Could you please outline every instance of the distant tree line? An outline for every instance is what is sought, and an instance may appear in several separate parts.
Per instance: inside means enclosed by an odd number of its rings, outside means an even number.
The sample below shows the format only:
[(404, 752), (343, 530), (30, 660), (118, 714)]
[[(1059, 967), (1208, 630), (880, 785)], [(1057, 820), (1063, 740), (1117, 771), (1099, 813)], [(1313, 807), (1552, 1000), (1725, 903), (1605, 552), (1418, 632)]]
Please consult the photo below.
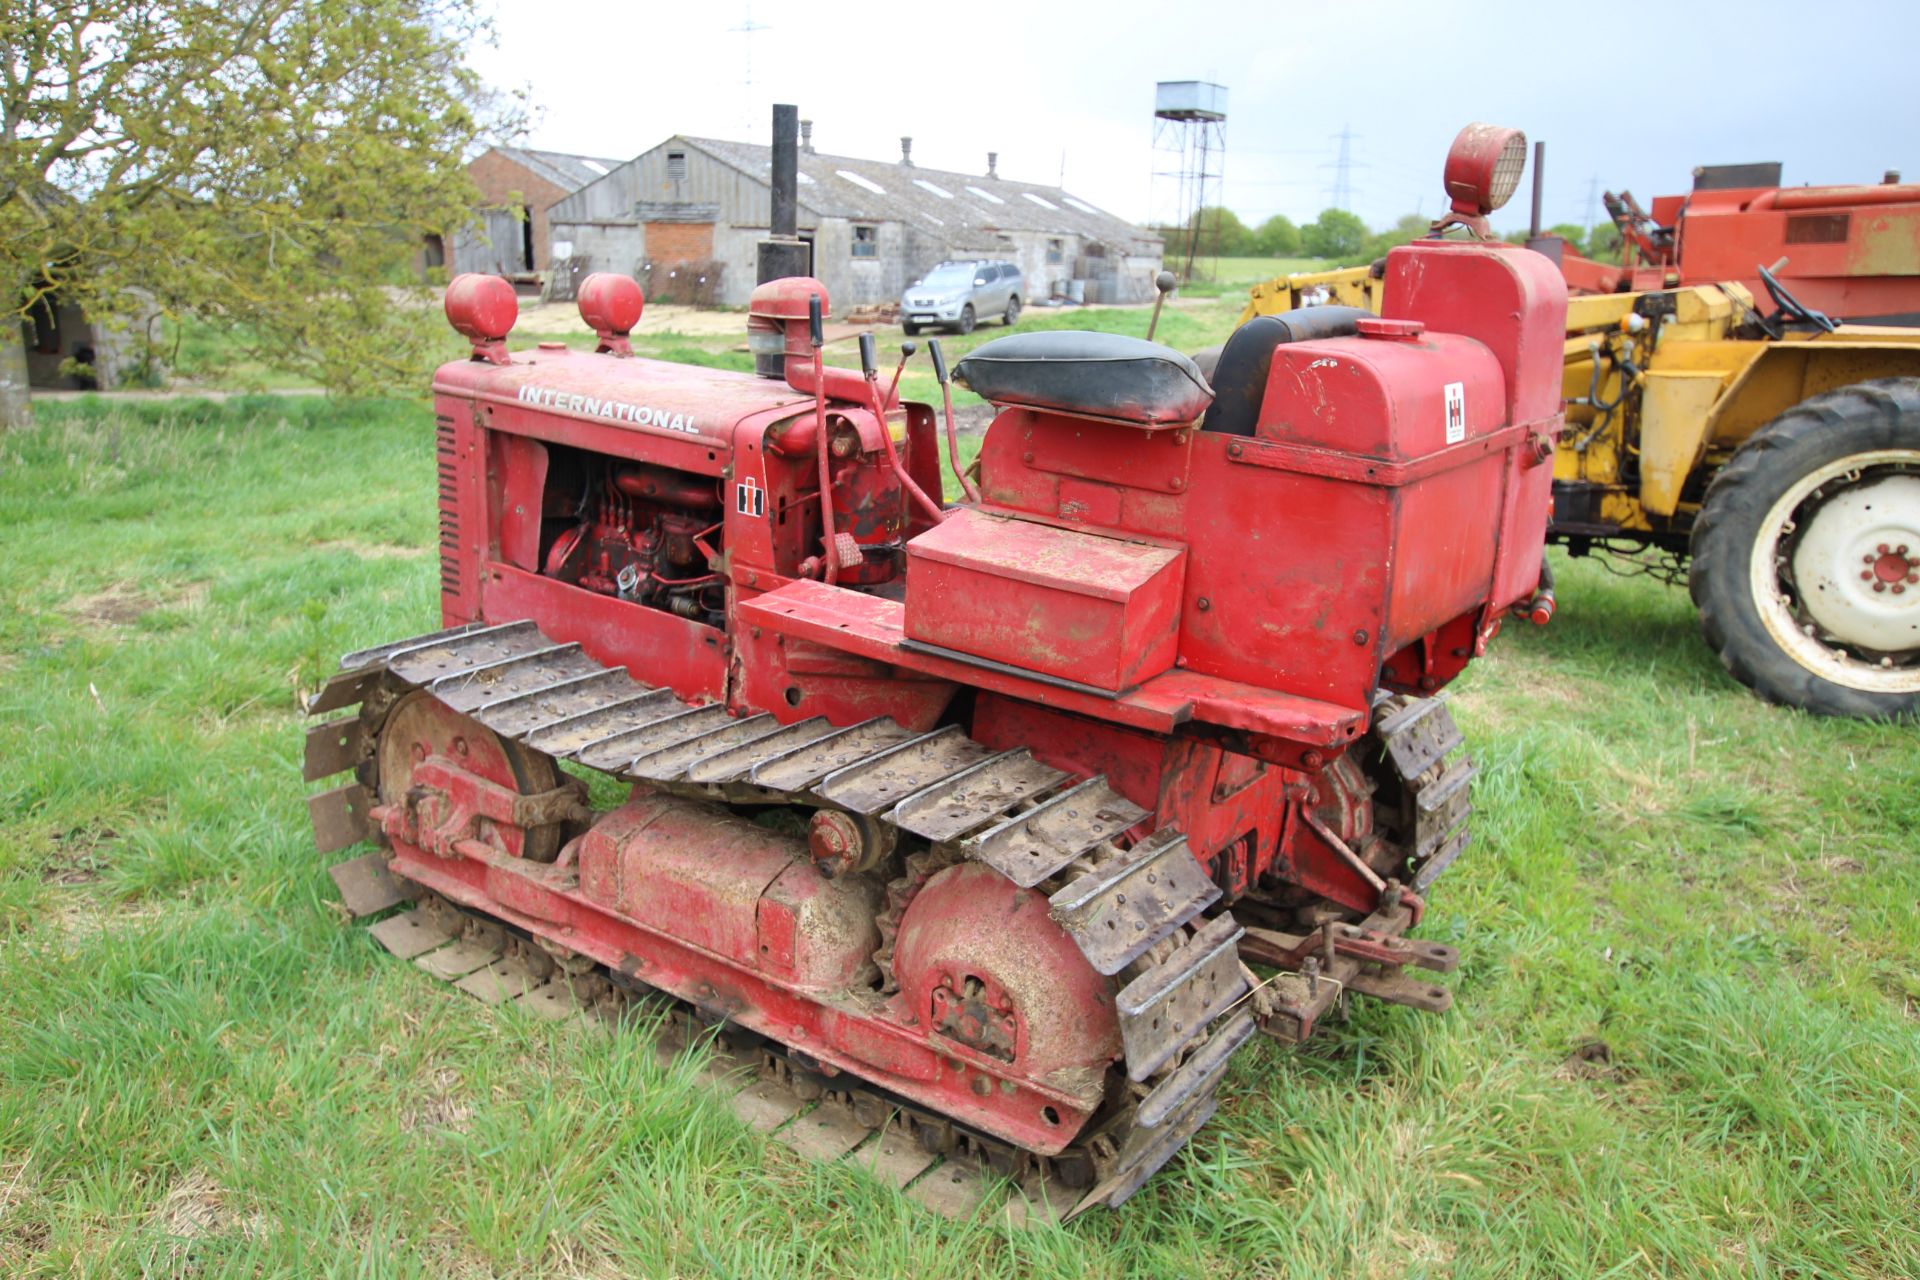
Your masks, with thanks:
[[(1426, 235), (1431, 221), (1421, 214), (1405, 214), (1386, 229), (1376, 230), (1350, 211), (1326, 208), (1312, 221), (1300, 226), (1284, 215), (1274, 215), (1252, 228), (1228, 208), (1212, 206), (1202, 208), (1195, 223), (1187, 226), (1159, 226), (1154, 229), (1165, 241), (1165, 259), (1170, 265), (1185, 262), (1190, 238), (1198, 236), (1197, 258), (1228, 257), (1319, 258), (1341, 265), (1358, 265), (1383, 256), (1390, 249)], [(1552, 226), (1551, 233), (1565, 237), (1579, 252), (1603, 261), (1618, 261), (1618, 238), (1611, 224), (1595, 228), (1592, 233), (1570, 223)], [(1525, 242), (1525, 232), (1507, 235), (1509, 242)]]

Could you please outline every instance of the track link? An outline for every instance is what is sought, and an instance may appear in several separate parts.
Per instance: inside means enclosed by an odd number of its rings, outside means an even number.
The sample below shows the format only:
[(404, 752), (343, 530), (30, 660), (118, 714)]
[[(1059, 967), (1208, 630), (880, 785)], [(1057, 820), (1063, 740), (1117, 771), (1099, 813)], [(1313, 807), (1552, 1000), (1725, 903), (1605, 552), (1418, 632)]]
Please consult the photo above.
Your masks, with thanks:
[[(1066, 1168), (1079, 1188), (1098, 1180), (1068, 1211), (1122, 1203), (1176, 1153), (1213, 1112), (1229, 1059), (1256, 1029), (1252, 1015), (1239, 1009), (1251, 987), (1237, 948), (1244, 933), (1230, 914), (1202, 917), (1222, 895), (1176, 831), (1160, 831), (1123, 847), (1124, 834), (1151, 816), (1098, 776), (1081, 780), (1022, 751), (994, 751), (950, 726), (919, 735), (885, 717), (838, 728), (818, 719), (782, 726), (769, 714), (739, 718), (646, 685), (524, 622), (460, 627), (355, 653), (307, 704), (312, 714), (361, 709), (314, 725), (307, 737), (305, 776), (312, 781), (354, 768), (357, 778), (309, 800), (317, 844), (324, 853), (374, 836), (372, 756), (382, 720), (399, 696), (420, 688), (508, 740), (621, 780), (708, 799), (838, 809), (877, 826), (890, 845), (925, 844), (889, 888), (878, 960), (890, 985), (891, 928), (929, 870), (963, 858), (980, 861), (1019, 885), (1048, 892), (1053, 914), (1098, 973), (1129, 976), (1119, 999), (1125, 1096), (1065, 1157), (1048, 1161), (915, 1109), (873, 1087), (847, 1092), (848, 1114), (879, 1116), (870, 1133), (897, 1116), (951, 1163), (1026, 1178), (1034, 1202), (1056, 1207), (1065, 1183), (1051, 1172)], [(1401, 778), (1422, 861), (1414, 883), (1421, 887), (1464, 847), (1467, 764), (1446, 764), (1460, 737), (1440, 703), (1415, 699), (1384, 708), (1379, 735)], [(570, 1011), (550, 975), (532, 983), (539, 961), (523, 940), (513, 956), (503, 927), (487, 921), (447, 925), (443, 903), (384, 921), (374, 929), (383, 946), (475, 994)], [(819, 1080), (776, 1046), (761, 1041), (761, 1081), (739, 1095), (772, 1116), (783, 1104), (765, 1096), (770, 1081)], [(400, 892), (378, 886), (378, 854), (336, 869), (351, 912)], [(565, 976), (565, 993), (604, 1002), (625, 999), (632, 983), (603, 973), (595, 985)], [(822, 1116), (816, 1145), (854, 1138), (854, 1128)], [(835, 1091), (803, 1083), (797, 1102), (818, 1111)], [(836, 1159), (886, 1139), (854, 1140)], [(972, 1195), (955, 1189), (947, 1199), (964, 1207)], [(862, 1097), (887, 1099), (882, 1114)]]

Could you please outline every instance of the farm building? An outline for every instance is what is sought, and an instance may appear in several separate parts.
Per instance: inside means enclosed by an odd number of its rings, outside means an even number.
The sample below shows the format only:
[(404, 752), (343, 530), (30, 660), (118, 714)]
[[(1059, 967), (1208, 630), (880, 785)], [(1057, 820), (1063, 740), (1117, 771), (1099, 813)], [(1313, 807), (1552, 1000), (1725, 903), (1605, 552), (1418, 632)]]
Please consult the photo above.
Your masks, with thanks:
[[(1083, 293), (1087, 301), (1148, 301), (1163, 252), (1160, 238), (1060, 189), (1000, 178), (992, 152), (983, 175), (968, 175), (918, 167), (911, 160), (911, 139), (903, 138), (900, 158), (892, 163), (815, 153), (809, 123), (802, 122), (798, 191), (799, 235), (812, 246), (813, 270), (842, 312), (851, 305), (896, 301), (905, 287), (944, 258), (984, 257), (1018, 263), (1034, 302), (1055, 294)], [(755, 246), (769, 231), (771, 149), (767, 146), (677, 135), (564, 198), (548, 212), (552, 257), (569, 261), (575, 280), (594, 269), (632, 273), (651, 297), (739, 305), (747, 302), (755, 281)]]
[(495, 146), (468, 163), (468, 171), (480, 192), (479, 224), (456, 235), (449, 255), (430, 243), (426, 251), (426, 266), (446, 266), (451, 273), (471, 271), (530, 279), (550, 269), (548, 211), (558, 201), (618, 168), (618, 161), (557, 152)]

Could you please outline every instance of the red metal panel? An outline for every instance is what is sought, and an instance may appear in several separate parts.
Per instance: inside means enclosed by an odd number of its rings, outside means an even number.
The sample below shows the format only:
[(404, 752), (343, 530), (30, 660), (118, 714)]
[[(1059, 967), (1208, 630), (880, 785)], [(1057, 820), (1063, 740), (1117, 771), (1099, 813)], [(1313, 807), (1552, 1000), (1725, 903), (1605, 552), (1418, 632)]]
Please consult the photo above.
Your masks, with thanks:
[(636, 680), (666, 687), (685, 698), (719, 700), (726, 692), (726, 633), (661, 610), (637, 605), (499, 563), (488, 564), (482, 586), (485, 620), (500, 621), (528, 618), (538, 621), (544, 633), (561, 642), (579, 642), (585, 651), (603, 663), (625, 665)]
[(1113, 538), (963, 509), (907, 545), (908, 591), (904, 625), (909, 638), (1104, 689), (1123, 689), (1172, 665), (1184, 555), (1181, 549)]

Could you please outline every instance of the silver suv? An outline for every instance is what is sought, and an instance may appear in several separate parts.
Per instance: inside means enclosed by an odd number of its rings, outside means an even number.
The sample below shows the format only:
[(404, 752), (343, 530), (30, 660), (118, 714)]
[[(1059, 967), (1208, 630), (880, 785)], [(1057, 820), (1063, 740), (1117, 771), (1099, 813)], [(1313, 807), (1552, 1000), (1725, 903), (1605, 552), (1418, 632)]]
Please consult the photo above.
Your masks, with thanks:
[(1025, 291), (1020, 269), (1011, 263), (974, 260), (942, 262), (906, 290), (901, 301), (902, 327), (907, 336), (917, 335), (924, 328), (940, 326), (962, 334), (970, 333), (979, 319), (998, 315), (1011, 327), (1019, 317)]

